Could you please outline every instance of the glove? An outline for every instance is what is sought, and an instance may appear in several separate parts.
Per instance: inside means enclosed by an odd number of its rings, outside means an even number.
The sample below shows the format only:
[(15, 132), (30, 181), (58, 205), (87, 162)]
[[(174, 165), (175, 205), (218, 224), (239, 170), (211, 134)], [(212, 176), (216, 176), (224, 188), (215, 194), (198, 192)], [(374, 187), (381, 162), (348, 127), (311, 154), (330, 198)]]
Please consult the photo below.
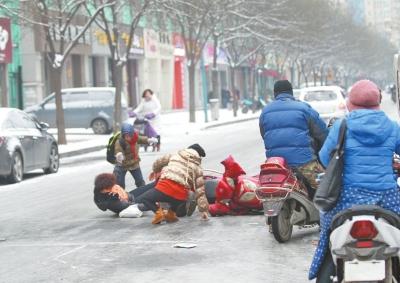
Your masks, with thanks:
[(154, 118), (155, 118), (156, 115), (153, 113), (148, 113), (150, 114), (146, 114), (145, 117), (146, 119), (150, 120)]
[(128, 113), (128, 114), (130, 118), (134, 118), (138, 116), (137, 115), (135, 112), (131, 111)]
[(121, 163), (123, 162), (125, 158), (122, 152), (118, 152), (115, 157), (116, 157), (116, 159), (117, 163)]
[(157, 144), (158, 143), (158, 139), (154, 137), (150, 137), (152, 138), (148, 138), (148, 143), (151, 144)]

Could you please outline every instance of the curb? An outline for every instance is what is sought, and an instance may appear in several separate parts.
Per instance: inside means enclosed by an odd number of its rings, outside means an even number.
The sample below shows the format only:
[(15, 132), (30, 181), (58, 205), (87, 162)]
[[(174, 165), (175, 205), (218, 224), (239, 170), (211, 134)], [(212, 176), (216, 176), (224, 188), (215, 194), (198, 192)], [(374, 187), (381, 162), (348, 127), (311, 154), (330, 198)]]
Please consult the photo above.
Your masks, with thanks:
[(101, 150), (105, 148), (105, 145), (97, 145), (99, 146), (95, 146), (72, 151), (61, 153), (60, 154), (60, 158), (74, 157), (75, 156), (82, 155), (84, 154), (93, 152)]
[(259, 119), (259, 116), (255, 117), (251, 117), (238, 120), (235, 120), (224, 122), (219, 123), (211, 125), (205, 126), (202, 128), (200, 129), (202, 130), (206, 130), (223, 126), (230, 125), (238, 123), (246, 122), (254, 120)]

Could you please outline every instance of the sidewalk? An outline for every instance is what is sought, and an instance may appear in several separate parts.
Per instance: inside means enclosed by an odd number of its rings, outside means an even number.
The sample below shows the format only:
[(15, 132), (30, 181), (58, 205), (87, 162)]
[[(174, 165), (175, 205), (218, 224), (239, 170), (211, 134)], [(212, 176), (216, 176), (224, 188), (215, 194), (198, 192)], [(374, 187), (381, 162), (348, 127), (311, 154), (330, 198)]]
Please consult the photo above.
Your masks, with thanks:
[[(239, 109), (237, 117), (233, 117), (233, 110), (221, 109), (218, 121), (211, 121), (211, 114), (208, 110), (208, 123), (205, 122), (205, 116), (204, 111), (200, 110), (196, 111), (196, 123), (189, 123), (189, 115), (188, 111), (177, 111), (162, 113), (162, 134), (163, 140), (176, 139), (176, 135), (187, 134), (221, 126), (258, 119), (260, 112), (243, 114)], [(94, 135), (91, 129), (66, 129), (68, 145), (59, 145), (59, 149), (60, 157), (63, 158), (75, 156), (100, 150), (106, 147), (109, 139), (110, 135)], [(57, 138), (57, 129), (49, 129), (49, 133), (53, 134)]]

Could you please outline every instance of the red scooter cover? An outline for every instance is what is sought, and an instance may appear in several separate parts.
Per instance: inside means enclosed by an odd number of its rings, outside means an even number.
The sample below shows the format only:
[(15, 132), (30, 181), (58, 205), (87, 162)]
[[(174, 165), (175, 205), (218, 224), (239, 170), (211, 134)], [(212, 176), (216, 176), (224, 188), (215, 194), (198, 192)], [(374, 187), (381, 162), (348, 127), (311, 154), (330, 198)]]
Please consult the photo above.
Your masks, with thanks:
[(261, 169), (259, 178), (260, 186), (261, 187), (257, 192), (259, 198), (284, 197), (287, 193), (287, 191), (281, 189), (291, 189), (297, 185), (297, 180), (293, 174), (284, 158), (280, 157), (272, 157), (267, 159), (265, 163), (261, 165)]

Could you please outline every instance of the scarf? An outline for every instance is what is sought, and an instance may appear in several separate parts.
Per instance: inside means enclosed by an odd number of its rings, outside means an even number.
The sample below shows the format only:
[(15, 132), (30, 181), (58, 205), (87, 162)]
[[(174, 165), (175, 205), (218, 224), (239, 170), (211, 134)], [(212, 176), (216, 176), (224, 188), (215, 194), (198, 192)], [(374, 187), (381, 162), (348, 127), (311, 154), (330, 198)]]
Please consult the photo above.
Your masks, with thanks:
[(133, 135), (131, 140), (129, 144), (131, 149), (131, 150), (134, 160), (138, 159), (138, 155), (136, 149), (136, 145), (138, 141), (139, 136), (137, 132), (136, 131)]

